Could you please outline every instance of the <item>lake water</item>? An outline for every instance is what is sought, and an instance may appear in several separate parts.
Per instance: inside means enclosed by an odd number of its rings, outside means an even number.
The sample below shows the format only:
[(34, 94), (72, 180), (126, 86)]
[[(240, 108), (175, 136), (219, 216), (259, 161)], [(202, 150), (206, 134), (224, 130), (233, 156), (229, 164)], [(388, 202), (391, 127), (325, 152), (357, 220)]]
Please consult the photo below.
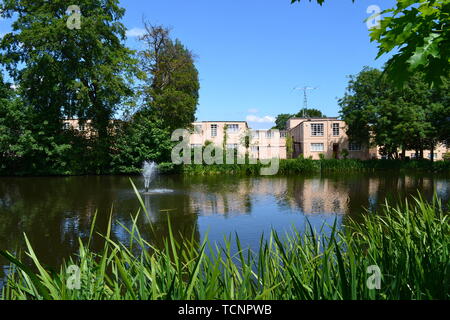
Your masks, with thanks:
[[(245, 178), (229, 176), (199, 177), (159, 176), (152, 182), (150, 194), (142, 196), (149, 215), (141, 215), (138, 223), (145, 236), (157, 246), (162, 246), (162, 240), (168, 233), (167, 220), (170, 219), (175, 234), (202, 240), (207, 233), (210, 240), (220, 242), (223, 238), (237, 233), (244, 247), (257, 248), (261, 234), (269, 234), (272, 228), (281, 233), (288, 232), (293, 226), (302, 231), (307, 218), (318, 229), (325, 223), (332, 224), (336, 219), (340, 226), (349, 216), (356, 220), (366, 208), (376, 210), (388, 199), (395, 203), (419, 192), (428, 200), (436, 193), (446, 204), (450, 199), (450, 175), (411, 174), (399, 174), (391, 171), (373, 174), (340, 174), (281, 177), (265, 177)], [(98, 209), (97, 231), (105, 232), (108, 224), (109, 214), (113, 214), (112, 235), (117, 240), (128, 243), (129, 237), (120, 224), (131, 226), (131, 216), (136, 214), (140, 206), (130, 182), (130, 177), (138, 188), (143, 188), (143, 179), (139, 177), (111, 176), (78, 177), (0, 178), (0, 249), (17, 252), (24, 249), (23, 233), (27, 234), (38, 256), (45, 264), (57, 268), (62, 260), (77, 252), (78, 238), (87, 239), (94, 214)], [(8, 263), (0, 257), (0, 285), (7, 271)], [(94, 249), (102, 246), (99, 238), (93, 244)]]

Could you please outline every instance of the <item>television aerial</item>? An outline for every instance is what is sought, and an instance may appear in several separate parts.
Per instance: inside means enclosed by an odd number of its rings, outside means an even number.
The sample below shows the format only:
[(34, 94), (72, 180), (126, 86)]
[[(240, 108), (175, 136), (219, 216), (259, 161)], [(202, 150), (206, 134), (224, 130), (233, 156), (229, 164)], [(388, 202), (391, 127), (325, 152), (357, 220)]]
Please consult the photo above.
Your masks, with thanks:
[(303, 110), (303, 117), (305, 117), (305, 109), (309, 108), (308, 107), (308, 92), (311, 91), (319, 89), (317, 88), (319, 87), (304, 86), (302, 87), (296, 87), (292, 90), (298, 91), (302, 91), (304, 95)]

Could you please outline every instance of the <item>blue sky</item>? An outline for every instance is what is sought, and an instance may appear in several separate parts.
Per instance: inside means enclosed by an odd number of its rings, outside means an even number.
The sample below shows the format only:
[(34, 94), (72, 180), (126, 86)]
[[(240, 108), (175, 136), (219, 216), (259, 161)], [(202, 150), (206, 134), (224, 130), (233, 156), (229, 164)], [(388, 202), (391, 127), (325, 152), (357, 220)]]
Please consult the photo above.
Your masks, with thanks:
[[(371, 15), (366, 12), (369, 6), (375, 4), (385, 9), (393, 6), (394, 0), (360, 0), (353, 4), (351, 0), (328, 1), (322, 6), (304, 0), (299, 4), (290, 5), (290, 0), (143, 0), (124, 0), (120, 3), (127, 11), (123, 22), (129, 30), (129, 45), (138, 50), (140, 45), (134, 36), (141, 32), (143, 18), (154, 24), (161, 24), (171, 27), (173, 36), (179, 39), (198, 56), (196, 63), (200, 74), (201, 88), (197, 116), (198, 120), (249, 120), (252, 128), (267, 128), (272, 126), (270, 119), (281, 113), (295, 113), (303, 106), (303, 93), (292, 88), (307, 85), (319, 88), (309, 94), (309, 107), (320, 108), (327, 116), (338, 116), (339, 109), (336, 99), (344, 95), (348, 75), (358, 73), (364, 66), (381, 67), (388, 57), (375, 60), (377, 52), (376, 43), (370, 42), (368, 29), (364, 20)], [(0, 34), (7, 31), (7, 21), (0, 21)]]

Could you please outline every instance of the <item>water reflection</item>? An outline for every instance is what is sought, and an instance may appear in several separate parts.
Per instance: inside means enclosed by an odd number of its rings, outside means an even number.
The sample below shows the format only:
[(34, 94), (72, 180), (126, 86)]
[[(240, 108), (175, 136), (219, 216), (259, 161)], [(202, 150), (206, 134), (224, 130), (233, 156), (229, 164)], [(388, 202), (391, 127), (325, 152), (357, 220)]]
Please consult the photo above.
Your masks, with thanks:
[[(435, 191), (446, 203), (450, 197), (450, 176), (420, 175), (388, 174), (347, 174), (260, 178), (214, 177), (190, 177), (166, 176), (157, 178), (149, 188), (161, 192), (151, 192), (142, 196), (148, 214), (141, 213), (138, 219), (139, 227), (148, 240), (161, 248), (168, 233), (168, 219), (170, 219), (174, 235), (179, 239), (186, 237), (201, 240), (207, 232), (213, 241), (219, 241), (225, 236), (238, 232), (244, 246), (256, 247), (262, 232), (269, 233), (272, 228), (282, 232), (294, 226), (300, 229), (304, 227), (307, 216), (318, 229), (325, 222), (332, 224), (337, 216), (339, 224), (348, 216), (358, 219), (363, 207), (376, 210), (387, 199), (399, 201), (420, 191), (425, 199), (430, 199)], [(57, 266), (66, 258), (78, 250), (78, 237), (85, 239), (89, 236), (90, 228), (94, 215), (98, 212), (96, 232), (106, 233), (110, 213), (113, 217), (112, 238), (127, 244), (131, 239), (123, 227), (131, 228), (131, 217), (137, 213), (140, 205), (131, 187), (128, 177), (70, 177), (65, 178), (0, 178), (0, 249), (12, 251), (24, 250), (23, 232), (27, 234), (39, 257), (48, 265)], [(92, 244), (95, 250), (102, 247), (101, 237), (96, 237)], [(6, 272), (5, 261), (0, 259), (0, 280)], [(136, 185), (143, 187), (143, 179), (133, 176)]]

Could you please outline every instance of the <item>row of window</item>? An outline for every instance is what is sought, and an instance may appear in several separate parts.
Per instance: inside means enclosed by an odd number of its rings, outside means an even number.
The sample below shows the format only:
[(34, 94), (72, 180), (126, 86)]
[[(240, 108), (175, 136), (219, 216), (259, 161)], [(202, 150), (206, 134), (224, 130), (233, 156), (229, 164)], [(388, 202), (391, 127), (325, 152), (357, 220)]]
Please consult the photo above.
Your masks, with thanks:
[[(320, 123), (316, 124), (311, 124), (311, 136), (315, 136), (320, 137), (324, 136), (324, 125), (323, 123)], [(338, 123), (333, 123), (332, 126), (332, 132), (333, 136), (339, 136), (340, 134), (340, 124)]]
[[(251, 146), (251, 151), (255, 153), (260, 151), (261, 148), (270, 148), (270, 146), (266, 147), (255, 146)], [(237, 150), (239, 147), (239, 145), (237, 144), (227, 144), (227, 149), (233, 149)], [(200, 144), (191, 144), (191, 148), (193, 149), (197, 148), (201, 148), (204, 147)]]
[[(234, 133), (238, 133), (239, 131), (239, 124), (231, 124), (227, 125), (227, 133), (233, 134)], [(211, 137), (217, 137), (218, 131), (218, 125), (216, 124), (212, 124), (210, 125), (211, 133)], [(202, 125), (195, 125), (194, 128), (194, 132), (197, 134), (201, 134), (203, 133), (202, 129)], [(265, 138), (270, 139), (274, 137), (274, 133), (271, 131), (265, 131)], [(259, 138), (260, 136), (260, 131), (253, 131), (252, 134), (253, 138)], [(287, 137), (287, 132), (285, 131), (281, 131), (279, 135), (283, 138)]]
[[(415, 153), (411, 153), (411, 154), (410, 158), (413, 159), (415, 159), (416, 158), (416, 154)], [(433, 153), (433, 158), (436, 159), (437, 159), (438, 155), (437, 153)], [(431, 153), (428, 153), (428, 159), (431, 159)]]
[[(311, 143), (311, 151), (316, 152), (321, 152), (325, 151), (324, 147), (324, 143)], [(350, 142), (348, 148), (349, 151), (361, 151), (362, 149), (361, 144), (357, 143)]]
[[(72, 126), (70, 123), (66, 122), (64, 123), (63, 124), (63, 129), (65, 130), (69, 130), (73, 127)], [(86, 130), (86, 126), (83, 124), (79, 124), (78, 126), (78, 130), (80, 131), (84, 131)]]

